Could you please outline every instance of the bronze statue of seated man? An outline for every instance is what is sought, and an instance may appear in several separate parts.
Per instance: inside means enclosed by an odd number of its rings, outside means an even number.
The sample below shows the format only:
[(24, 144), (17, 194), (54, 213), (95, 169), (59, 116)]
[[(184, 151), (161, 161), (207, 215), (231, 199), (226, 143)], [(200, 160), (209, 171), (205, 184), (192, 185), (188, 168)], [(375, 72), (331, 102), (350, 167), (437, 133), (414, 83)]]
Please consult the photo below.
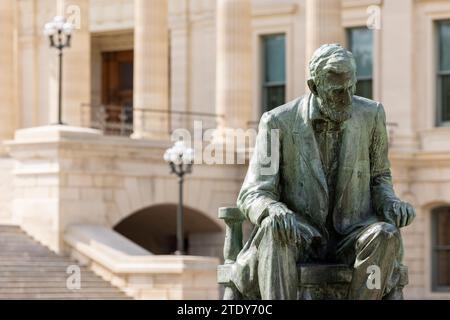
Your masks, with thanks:
[[(353, 275), (348, 294), (349, 299), (381, 299), (395, 289), (397, 279), (395, 271), (401, 264), (403, 252), (402, 242), (399, 229), (409, 225), (415, 217), (415, 210), (410, 204), (400, 201), (394, 193), (388, 156), (388, 142), (385, 111), (380, 103), (354, 95), (356, 83), (356, 65), (352, 54), (338, 44), (321, 46), (314, 54), (309, 65), (311, 77), (308, 82), (311, 93), (265, 113), (261, 118), (256, 145), (246, 178), (238, 198), (238, 207), (256, 227), (235, 261), (230, 279), (244, 297), (256, 299), (297, 299), (298, 263), (341, 263), (353, 267)], [(366, 284), (372, 267), (379, 268), (380, 285), (374, 288)]]

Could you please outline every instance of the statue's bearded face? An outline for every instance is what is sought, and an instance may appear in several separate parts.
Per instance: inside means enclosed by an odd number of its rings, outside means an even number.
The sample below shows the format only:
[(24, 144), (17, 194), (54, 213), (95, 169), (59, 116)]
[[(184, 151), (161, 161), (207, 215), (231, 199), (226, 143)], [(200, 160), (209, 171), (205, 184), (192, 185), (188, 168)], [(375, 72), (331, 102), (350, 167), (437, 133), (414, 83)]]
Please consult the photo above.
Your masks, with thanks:
[(351, 68), (344, 70), (330, 70), (324, 74), (321, 80), (317, 85), (317, 95), (321, 112), (332, 120), (338, 122), (342, 122), (351, 117), (352, 99), (355, 92), (356, 82), (356, 76), (355, 71)]

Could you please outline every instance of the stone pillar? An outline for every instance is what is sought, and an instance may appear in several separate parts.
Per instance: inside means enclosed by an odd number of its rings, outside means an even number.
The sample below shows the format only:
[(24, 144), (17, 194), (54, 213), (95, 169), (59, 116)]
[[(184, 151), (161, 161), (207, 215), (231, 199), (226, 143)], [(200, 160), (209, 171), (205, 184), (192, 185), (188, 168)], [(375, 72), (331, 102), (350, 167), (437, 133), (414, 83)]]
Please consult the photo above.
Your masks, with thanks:
[[(191, 56), (191, 35), (189, 0), (176, 0), (169, 2), (169, 25), (171, 37), (170, 42), (170, 54), (171, 58), (170, 79), (170, 105), (172, 111), (181, 112), (185, 112), (190, 110), (191, 99), (190, 88), (190, 82), (191, 78), (190, 67), (192, 63)], [(190, 122), (187, 116), (182, 119), (173, 113), (171, 119), (171, 123), (173, 127), (177, 126), (189, 128)]]
[(0, 112), (0, 154), (3, 154), (3, 147), (1, 144), (2, 140), (12, 139), (17, 124), (16, 119), (17, 107), (15, 94), (16, 90), (15, 81), (16, 77), (15, 58), (16, 54), (15, 49), (14, 32), (15, 34), (15, 5), (16, 1), (12, 0), (2, 0), (0, 3), (0, 28), (2, 36), (0, 43), (0, 99), (1, 103)]
[(251, 42), (251, 0), (217, 0), (217, 61), (216, 84), (216, 110), (217, 114), (226, 116), (223, 118), (219, 118), (218, 125), (219, 129), (232, 128), (240, 128), (245, 129), (251, 117), (252, 99), (252, 65), (251, 61), (252, 53)]
[[(68, 21), (74, 23), (76, 27), (73, 35), (71, 48), (65, 49), (64, 54), (63, 79), (63, 121), (70, 125), (77, 126), (81, 125), (82, 110), (81, 105), (90, 103), (91, 97), (91, 52), (90, 17), (89, 11), (90, 5), (90, 0), (63, 0), (64, 15)], [(52, 122), (56, 121), (56, 110), (52, 110)]]
[(168, 136), (169, 102), (169, 41), (168, 18), (168, 0), (135, 0), (135, 28), (134, 85), (134, 133), (133, 137), (138, 138), (160, 139)]
[(314, 51), (322, 45), (332, 43), (338, 43), (345, 46), (344, 30), (342, 26), (341, 17), (341, 0), (306, 0), (306, 67), (308, 70), (309, 61)]
[(415, 22), (414, 9), (415, 4), (413, 0), (388, 0), (383, 3), (383, 10), (381, 34), (381, 51), (380, 76), (382, 80), (380, 84), (382, 94), (379, 98), (383, 103), (386, 109), (387, 121), (393, 124), (394, 134), (392, 147), (396, 149), (402, 149), (406, 151), (410, 151), (415, 150), (418, 146), (418, 142), (415, 136), (415, 121), (414, 117), (418, 114), (414, 109), (415, 102), (414, 93), (414, 56), (410, 53), (415, 51), (414, 42), (414, 24)]
[[(105, 168), (108, 160), (92, 153), (92, 148), (87, 152), (81, 152), (87, 144), (98, 150), (102, 145), (102, 133), (96, 130), (76, 127), (51, 125), (17, 130), (13, 141), (9, 141), (5, 144), (10, 155), (15, 160), (15, 169), (13, 173), (13, 184), (9, 187), (14, 189), (12, 204), (12, 222), (18, 225), (31, 236), (55, 252), (61, 253), (64, 247), (63, 237), (66, 227), (73, 224), (84, 224), (107, 225), (106, 215), (108, 209), (104, 201), (105, 197), (102, 186), (103, 182), (96, 182), (94, 176), (101, 180), (106, 176), (112, 179), (113, 174)], [(88, 159), (94, 160), (95, 163), (87, 164)]]

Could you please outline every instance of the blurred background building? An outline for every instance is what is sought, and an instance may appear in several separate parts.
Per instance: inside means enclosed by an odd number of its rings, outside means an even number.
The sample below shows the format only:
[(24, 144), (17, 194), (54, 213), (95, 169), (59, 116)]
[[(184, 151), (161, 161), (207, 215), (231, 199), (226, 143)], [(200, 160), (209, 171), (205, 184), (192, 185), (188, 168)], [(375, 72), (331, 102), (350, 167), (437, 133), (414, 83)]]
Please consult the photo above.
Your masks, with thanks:
[[(163, 160), (164, 151), (171, 145), (170, 134), (181, 127), (193, 133), (194, 120), (201, 121), (202, 129), (254, 129), (262, 113), (306, 93), (307, 64), (313, 51), (322, 44), (339, 42), (354, 53), (358, 66), (358, 94), (382, 102), (386, 109), (391, 143), (390, 154), (396, 191), (399, 197), (412, 203), (418, 211), (416, 222), (403, 231), (406, 264), (409, 268), (410, 285), (406, 289), (406, 298), (450, 298), (450, 0), (64, 0), (1, 0), (0, 5), (0, 141), (5, 142), (0, 149), (0, 225), (0, 234), (17, 226), (36, 241), (59, 254), (68, 254), (134, 298), (182, 299), (187, 298), (218, 298), (218, 290), (215, 284), (215, 267), (222, 255), (224, 226), (217, 218), (217, 208), (234, 204), (246, 171), (246, 164), (199, 163), (186, 181), (185, 225), (188, 256), (169, 256), (175, 250), (177, 183)], [(71, 48), (65, 51), (63, 85), (63, 119), (69, 126), (48, 126), (57, 120), (58, 71), (57, 58), (42, 27), (56, 15), (63, 15), (76, 25)], [(236, 156), (240, 150), (232, 149), (223, 153)]]

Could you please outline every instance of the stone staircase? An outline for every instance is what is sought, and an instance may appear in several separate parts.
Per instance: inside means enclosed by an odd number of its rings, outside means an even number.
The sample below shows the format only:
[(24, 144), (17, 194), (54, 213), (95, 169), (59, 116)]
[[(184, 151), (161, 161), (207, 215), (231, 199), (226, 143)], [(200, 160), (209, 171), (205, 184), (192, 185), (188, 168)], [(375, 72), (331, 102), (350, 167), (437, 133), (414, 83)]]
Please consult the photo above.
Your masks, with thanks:
[(80, 266), (81, 280), (81, 288), (77, 290), (71, 290), (67, 288), (66, 281), (72, 275), (67, 273), (67, 268), (72, 265), (78, 265), (75, 261), (66, 256), (57, 255), (28, 236), (18, 227), (14, 226), (0, 226), (0, 300), (9, 299), (51, 299), (64, 300), (68, 299), (95, 300), (115, 300), (130, 299), (121, 291), (99, 277), (86, 267)]

